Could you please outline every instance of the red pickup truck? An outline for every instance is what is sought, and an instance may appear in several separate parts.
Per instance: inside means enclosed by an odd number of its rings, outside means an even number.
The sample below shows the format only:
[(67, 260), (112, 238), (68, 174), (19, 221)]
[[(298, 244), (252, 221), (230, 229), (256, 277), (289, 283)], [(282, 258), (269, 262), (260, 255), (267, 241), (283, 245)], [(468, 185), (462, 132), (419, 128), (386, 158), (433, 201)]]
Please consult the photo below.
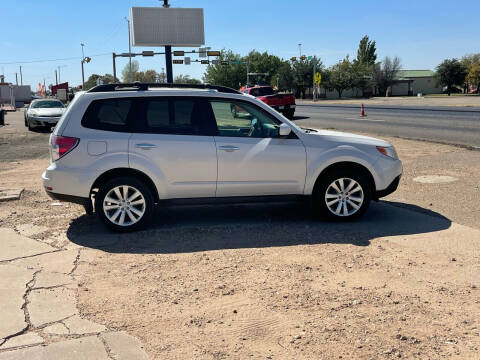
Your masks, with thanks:
[(296, 106), (295, 102), (295, 98), (294, 94), (290, 93), (280, 94), (275, 92), (271, 86), (256, 86), (252, 87), (241, 89), (242, 92), (249, 94), (258, 98), (276, 110), (280, 112), (289, 119), (293, 119), (294, 114)]

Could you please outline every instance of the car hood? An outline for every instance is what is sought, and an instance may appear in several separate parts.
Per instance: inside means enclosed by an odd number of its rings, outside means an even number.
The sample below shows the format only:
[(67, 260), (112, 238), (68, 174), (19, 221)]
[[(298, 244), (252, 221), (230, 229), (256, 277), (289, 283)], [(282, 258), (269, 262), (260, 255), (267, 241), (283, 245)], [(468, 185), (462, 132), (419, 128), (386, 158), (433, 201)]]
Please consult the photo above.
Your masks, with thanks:
[(38, 115), (39, 116), (60, 116), (64, 113), (65, 109), (63, 108), (37, 108), (33, 109), (28, 110)]
[(322, 137), (327, 140), (340, 143), (351, 144), (367, 145), (388, 147), (393, 145), (386, 141), (372, 137), (366, 136), (343, 132), (327, 130), (315, 130), (317, 131), (304, 134), (308, 137), (313, 140)]

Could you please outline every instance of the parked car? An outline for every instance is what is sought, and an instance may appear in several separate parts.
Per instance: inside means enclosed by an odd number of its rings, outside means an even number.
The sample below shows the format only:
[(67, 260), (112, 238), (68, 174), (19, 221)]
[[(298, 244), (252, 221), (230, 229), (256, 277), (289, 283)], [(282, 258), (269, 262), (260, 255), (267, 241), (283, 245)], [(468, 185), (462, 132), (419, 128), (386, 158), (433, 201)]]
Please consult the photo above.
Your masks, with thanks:
[(52, 128), (56, 126), (57, 123), (65, 111), (65, 106), (61, 101), (54, 99), (40, 99), (36, 100), (33, 100), (29, 106), (24, 110), (25, 126), (27, 126), (29, 130), (39, 127), (48, 127)]
[[(52, 134), (50, 140), (51, 164), (42, 175), (44, 187), (48, 195), (55, 199), (83, 204), (88, 214), (94, 209), (103, 222), (114, 230), (124, 231), (143, 228), (152, 219), (154, 205), (162, 206), (178, 202), (244, 202), (273, 200), (312, 199), (316, 208), (331, 218), (345, 220), (357, 218), (365, 212), (371, 200), (376, 200), (396, 190), (402, 173), (402, 165), (391, 143), (374, 138), (333, 131), (300, 128), (260, 100), (226, 87), (206, 85), (132, 84), (110, 84), (96, 86), (87, 92), (78, 93)], [(232, 114), (232, 105), (238, 109), (236, 114)]]
[(294, 114), (296, 106), (294, 93), (276, 93), (272, 86), (255, 86), (243, 89), (242, 92), (256, 97), (267, 104), (283, 114), (289, 119), (293, 119)]
[(477, 88), (478, 89), (474, 89), (470, 90), (470, 94), (478, 94), (479, 93), (479, 89)]

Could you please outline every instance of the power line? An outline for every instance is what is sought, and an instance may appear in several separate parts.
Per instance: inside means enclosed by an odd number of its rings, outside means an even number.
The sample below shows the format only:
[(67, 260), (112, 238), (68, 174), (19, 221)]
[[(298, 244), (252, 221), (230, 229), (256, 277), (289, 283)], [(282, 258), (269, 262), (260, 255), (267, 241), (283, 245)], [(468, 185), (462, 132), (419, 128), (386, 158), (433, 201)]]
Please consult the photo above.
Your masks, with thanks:
[[(6, 62), (0, 62), (0, 65), (11, 65), (28, 64), (32, 63), (53, 62), (58, 61), (77, 60), (77, 59), (81, 60), (81, 58), (79, 57), (71, 57), (67, 58), (60, 58), (52, 59), (38, 60), (26, 61)], [(102, 56), (111, 55), (111, 52), (107, 53), (103, 53), (91, 55), (88, 57), (97, 57)]]

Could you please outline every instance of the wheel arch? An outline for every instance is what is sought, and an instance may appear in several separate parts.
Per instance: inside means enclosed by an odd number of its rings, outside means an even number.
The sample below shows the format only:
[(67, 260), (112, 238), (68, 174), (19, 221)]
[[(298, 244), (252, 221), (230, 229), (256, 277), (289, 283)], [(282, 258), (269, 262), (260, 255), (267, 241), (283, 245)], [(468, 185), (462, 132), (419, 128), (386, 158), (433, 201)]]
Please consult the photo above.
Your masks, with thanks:
[(322, 170), (319, 175), (318, 175), (313, 188), (312, 194), (314, 194), (317, 190), (322, 178), (329, 173), (340, 170), (355, 170), (361, 173), (366, 176), (369, 181), (369, 188), (373, 198), (375, 196), (376, 190), (375, 181), (373, 176), (369, 169), (363, 165), (356, 162), (348, 161), (342, 161), (331, 164)]
[(112, 179), (125, 176), (130, 176), (135, 178), (145, 183), (151, 192), (155, 202), (159, 201), (158, 191), (154, 183), (150, 177), (141, 171), (135, 169), (129, 168), (117, 168), (106, 171), (99, 176), (94, 182), (90, 190), (90, 195), (94, 189), (98, 189), (102, 184)]

